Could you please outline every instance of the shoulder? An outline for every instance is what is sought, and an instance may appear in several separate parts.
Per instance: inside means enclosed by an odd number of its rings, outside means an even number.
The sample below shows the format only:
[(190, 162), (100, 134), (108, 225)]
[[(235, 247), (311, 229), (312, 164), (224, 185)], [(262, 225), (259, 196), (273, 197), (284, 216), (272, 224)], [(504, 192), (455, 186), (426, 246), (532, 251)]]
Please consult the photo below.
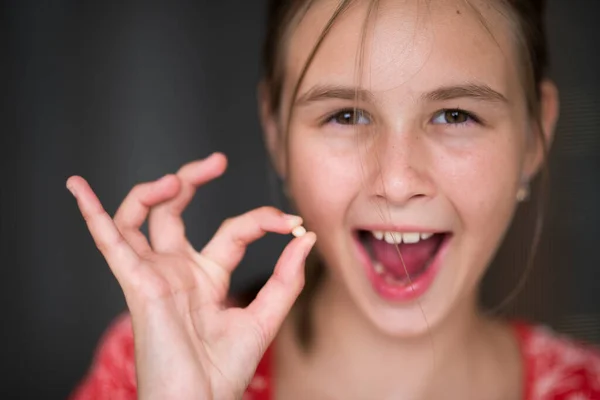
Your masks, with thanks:
[(526, 373), (528, 399), (545, 400), (573, 399), (579, 400), (600, 399), (600, 350), (591, 346), (571, 340), (545, 327), (519, 324), (517, 330), (519, 335)]
[(137, 398), (137, 391), (135, 373), (135, 362), (133, 332), (130, 318), (128, 314), (123, 314), (114, 321), (103, 336), (98, 345), (91, 368), (83, 380), (72, 394), (71, 400), (106, 399), (132, 400)]

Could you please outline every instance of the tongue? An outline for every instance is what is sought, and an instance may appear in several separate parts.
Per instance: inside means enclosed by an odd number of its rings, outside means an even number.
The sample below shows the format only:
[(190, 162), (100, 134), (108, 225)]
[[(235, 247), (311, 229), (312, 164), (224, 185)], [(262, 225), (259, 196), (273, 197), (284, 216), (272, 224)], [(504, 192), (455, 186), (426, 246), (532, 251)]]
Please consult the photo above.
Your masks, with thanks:
[[(426, 264), (433, 255), (439, 243), (438, 235), (436, 235), (426, 240), (422, 240), (417, 243), (411, 244), (389, 244), (382, 240), (378, 240), (371, 236), (371, 248), (373, 252), (374, 259), (382, 264), (384, 268), (396, 278), (401, 279), (407, 279), (407, 272), (409, 278), (417, 275), (425, 269)], [(401, 254), (401, 259), (399, 253)]]

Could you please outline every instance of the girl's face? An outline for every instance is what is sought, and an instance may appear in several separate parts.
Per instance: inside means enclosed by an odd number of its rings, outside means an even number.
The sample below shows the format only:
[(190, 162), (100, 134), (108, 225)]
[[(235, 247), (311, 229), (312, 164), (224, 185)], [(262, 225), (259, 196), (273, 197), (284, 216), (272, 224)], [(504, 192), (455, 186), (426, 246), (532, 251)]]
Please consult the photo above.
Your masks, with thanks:
[[(281, 134), (274, 133), (276, 122), (267, 123), (267, 134), (277, 165), (307, 226), (318, 235), (317, 245), (333, 280), (372, 323), (385, 333), (395, 335), (419, 335), (457, 310), (474, 309), (477, 285), (508, 227), (516, 205), (516, 193), (538, 168), (542, 152), (527, 110), (521, 76), (521, 66), (510, 21), (487, 2), (472, 2), (485, 19), (485, 25), (463, 1), (436, 1), (428, 6), (419, 1), (380, 1), (376, 14), (364, 31), (368, 5), (360, 1), (346, 11), (337, 21), (320, 48), (300, 86), (295, 102), (286, 149)], [(282, 110), (289, 109), (291, 92), (305, 62), (338, 1), (320, 1), (311, 8), (295, 30), (287, 46)]]

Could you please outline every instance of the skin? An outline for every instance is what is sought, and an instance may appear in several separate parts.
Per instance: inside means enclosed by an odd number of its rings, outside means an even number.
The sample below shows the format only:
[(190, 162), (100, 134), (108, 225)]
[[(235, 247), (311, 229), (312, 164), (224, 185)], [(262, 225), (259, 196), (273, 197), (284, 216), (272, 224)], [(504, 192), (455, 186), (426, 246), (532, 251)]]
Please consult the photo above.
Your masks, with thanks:
[[(272, 276), (248, 308), (227, 307), (226, 297), (231, 274), (243, 256), (247, 245), (269, 232), (288, 234), (303, 221), (298, 216), (287, 216), (274, 208), (264, 207), (225, 221), (210, 242), (201, 251), (196, 251), (186, 239), (181, 214), (194, 195), (196, 188), (221, 175), (226, 168), (226, 157), (217, 153), (205, 159), (184, 165), (176, 174), (168, 175), (156, 181), (136, 185), (127, 196), (113, 218), (108, 215), (87, 182), (79, 176), (70, 177), (66, 185), (74, 196), (95, 242), (122, 287), (133, 322), (138, 399), (240, 399), (262, 355), (271, 342), (303, 285), (303, 265), (306, 255), (316, 240), (313, 232), (291, 241), (282, 253)], [(147, 218), (149, 223), (150, 241), (138, 230)]]
[[(315, 306), (316, 346), (310, 357), (304, 357), (296, 348), (291, 328), (282, 330), (280, 368), (280, 396), (298, 381), (314, 383), (314, 392), (330, 392), (338, 398), (394, 398), (442, 398), (452, 392), (458, 398), (482, 398), (484, 394), (505, 393), (509, 399), (520, 387), (520, 359), (514, 338), (507, 326), (479, 317), (476, 307), (477, 287), (509, 225), (517, 205), (516, 194), (523, 182), (531, 179), (541, 165), (542, 151), (521, 85), (518, 54), (510, 23), (499, 12), (476, 2), (494, 37), (462, 2), (438, 1), (426, 10), (416, 2), (382, 1), (374, 24), (367, 29), (363, 74), (357, 81), (356, 62), (367, 7), (363, 4), (349, 8), (326, 38), (300, 86), (294, 105), (287, 144), (281, 128), (289, 115), (271, 115), (268, 99), (263, 97), (263, 123), (273, 160), (307, 226), (320, 237), (317, 247), (330, 272)], [(452, 232), (453, 237), (433, 286), (417, 301), (397, 304), (380, 298), (370, 285), (354, 249), (352, 230), (360, 226), (381, 224), (394, 231), (406, 226)], [(290, 109), (292, 89), (313, 46), (337, 3), (323, 0), (309, 10), (291, 38), (285, 66), (283, 111)], [(557, 91), (550, 82), (542, 83), (542, 123), (547, 143), (551, 140), (558, 109)], [(493, 89), (494, 96), (430, 96), (438, 90), (468, 84)], [(332, 113), (355, 106), (369, 114), (356, 126), (325, 122)], [(473, 114), (481, 121), (454, 125), (445, 120), (440, 110), (458, 108)], [(369, 93), (357, 101), (339, 94), (347, 87), (352, 95), (357, 86)], [(337, 93), (321, 94), (333, 85)], [(362, 376), (361, 380), (349, 380), (347, 376)], [(307, 384), (296, 386), (300, 392)]]
[[(284, 250), (269, 280), (248, 308), (228, 307), (226, 297), (231, 274), (243, 256), (246, 246), (269, 231), (287, 235), (303, 221), (266, 206), (226, 221), (204, 248), (196, 251), (187, 240), (181, 214), (198, 188), (225, 172), (226, 159), (221, 153), (184, 165), (177, 173), (134, 187), (111, 219), (84, 178), (73, 176), (67, 181), (92, 236), (122, 288), (133, 320), (137, 379), (140, 399), (240, 399), (264, 352), (277, 335), (276, 385), (278, 398), (409, 399), (451, 398), (474, 399), (517, 398), (520, 389), (519, 356), (512, 336), (504, 325), (477, 317), (474, 291), (516, 208), (515, 195), (522, 178), (530, 178), (539, 167), (542, 153), (524, 104), (514, 65), (519, 65), (507, 23), (486, 7), (485, 15), (498, 42), (493, 42), (465, 10), (458, 15), (453, 2), (443, 2), (415, 26), (416, 2), (383, 2), (366, 54), (364, 83), (374, 99), (359, 104), (371, 117), (368, 129), (318, 123), (325, 114), (354, 105), (353, 101), (337, 99), (296, 104), (287, 146), (280, 128), (287, 115), (272, 115), (268, 98), (262, 97), (261, 114), (269, 150), (280, 175), (284, 178), (310, 232), (292, 240)], [(349, 243), (353, 226), (369, 223), (409, 224), (453, 231), (454, 237), (436, 282), (418, 302), (394, 305), (377, 297), (370, 287)], [(300, 98), (318, 84), (354, 85), (357, 42), (364, 17), (364, 7), (357, 6), (344, 15), (329, 36), (301, 86)], [(316, 241), (315, 231), (320, 236), (318, 248), (331, 272), (315, 302), (315, 344), (308, 356), (299, 350), (288, 314), (304, 283), (303, 268), (306, 256)], [(332, 11), (332, 1), (317, 2), (294, 33), (287, 52), (283, 111), (291, 104), (290, 91), (319, 31)], [(463, 98), (446, 101), (423, 100), (423, 93), (467, 81), (486, 85), (506, 97), (508, 104)], [(439, 109), (458, 107), (478, 114), (487, 124), (456, 127), (430, 122)], [(549, 139), (557, 112), (557, 90), (548, 82), (542, 88), (542, 122)], [(149, 239), (138, 230), (148, 218)]]

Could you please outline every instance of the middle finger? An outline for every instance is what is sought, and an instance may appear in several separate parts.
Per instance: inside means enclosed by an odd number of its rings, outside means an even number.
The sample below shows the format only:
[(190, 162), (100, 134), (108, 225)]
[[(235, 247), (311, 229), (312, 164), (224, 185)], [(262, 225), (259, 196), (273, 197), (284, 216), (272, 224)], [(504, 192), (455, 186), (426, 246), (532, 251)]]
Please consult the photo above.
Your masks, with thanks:
[(189, 245), (185, 237), (185, 227), (181, 215), (192, 199), (198, 187), (222, 175), (227, 165), (227, 160), (223, 154), (219, 153), (214, 154), (202, 160), (192, 162), (185, 165), (177, 172), (177, 176), (181, 182), (181, 190), (174, 198), (152, 209), (149, 218), (149, 233), (152, 246), (157, 252), (170, 252), (188, 249)]
[(152, 251), (147, 240), (140, 230), (140, 228), (146, 219), (152, 207), (157, 205), (175, 196), (180, 186), (179, 181), (175, 175), (167, 175), (153, 182), (148, 182), (136, 185), (128, 194), (119, 207), (114, 217), (115, 224), (121, 233), (138, 253), (142, 253)]

